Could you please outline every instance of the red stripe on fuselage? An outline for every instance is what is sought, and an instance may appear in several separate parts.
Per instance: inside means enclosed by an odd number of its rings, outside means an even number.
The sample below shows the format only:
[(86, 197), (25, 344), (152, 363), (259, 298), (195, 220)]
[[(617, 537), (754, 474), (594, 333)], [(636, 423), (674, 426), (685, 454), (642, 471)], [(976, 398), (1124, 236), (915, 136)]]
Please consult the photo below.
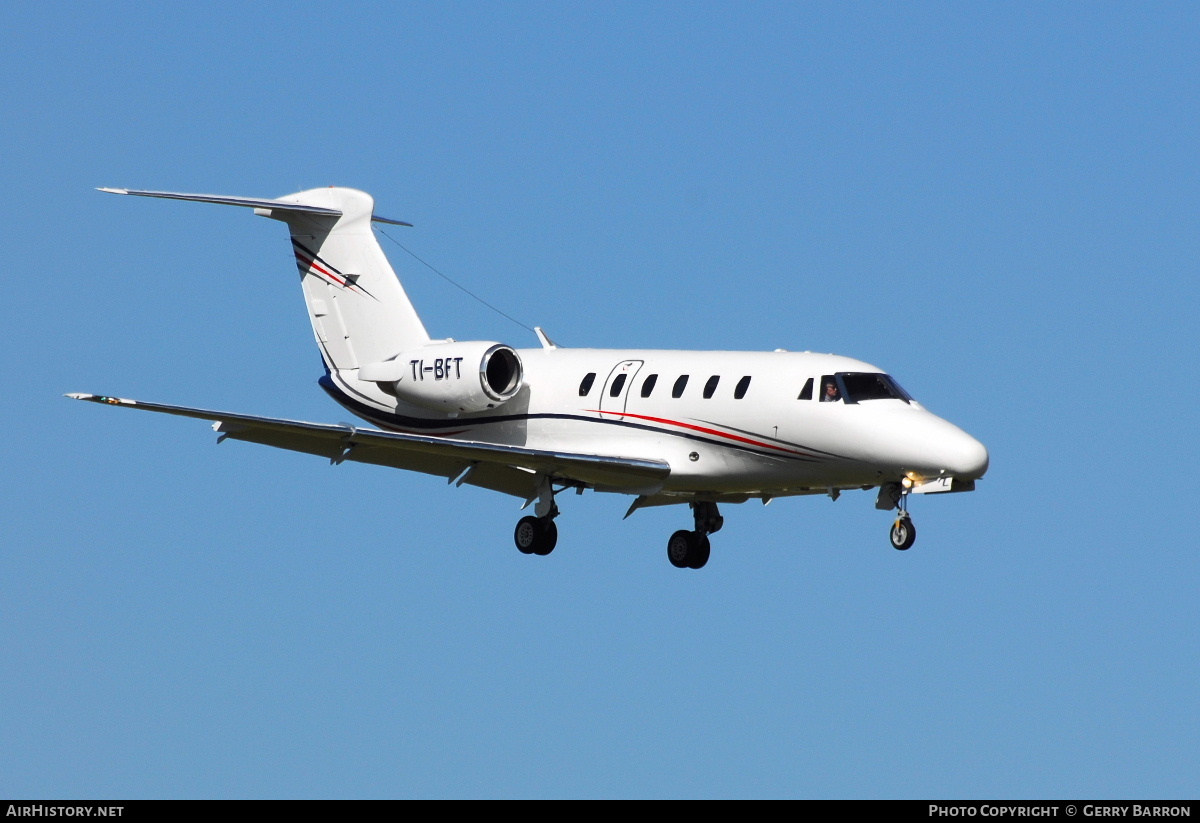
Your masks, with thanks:
[(807, 453), (763, 442), (737, 435), (729, 434), (718, 430), (673, 420), (624, 412), (615, 412), (599, 410), (587, 410), (596, 413), (630, 417), (643, 420), (676, 426), (764, 448), (777, 450), (789, 453), (812, 457)]

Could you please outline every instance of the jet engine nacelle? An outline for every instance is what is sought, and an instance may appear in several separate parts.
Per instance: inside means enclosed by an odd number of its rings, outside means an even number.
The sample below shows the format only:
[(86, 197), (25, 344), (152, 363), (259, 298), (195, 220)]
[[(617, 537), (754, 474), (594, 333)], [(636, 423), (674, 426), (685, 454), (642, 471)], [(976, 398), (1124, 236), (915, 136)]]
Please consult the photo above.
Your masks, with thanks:
[(361, 367), (358, 379), (376, 382), (381, 389), (403, 401), (429, 409), (449, 413), (485, 411), (505, 403), (517, 394), (523, 383), (522, 363), (516, 351), (507, 345), (486, 341), (455, 342), (433, 343), (416, 350), (401, 353), (391, 360)]

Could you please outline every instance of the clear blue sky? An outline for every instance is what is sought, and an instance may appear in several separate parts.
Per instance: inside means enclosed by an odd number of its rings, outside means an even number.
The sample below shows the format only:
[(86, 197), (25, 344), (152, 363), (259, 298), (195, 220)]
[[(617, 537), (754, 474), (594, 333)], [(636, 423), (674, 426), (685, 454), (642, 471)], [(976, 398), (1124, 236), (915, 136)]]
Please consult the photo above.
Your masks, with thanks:
[[(0, 623), (0, 796), (482, 796), (1195, 797), (1200, 787), (1200, 681), (1196, 493), (1200, 16), (1195, 4), (199, 4), (9, 4), (0, 31), (0, 178), (5, 186), (6, 326)], [(400, 239), (446, 273), (567, 346), (830, 350), (881, 365), (926, 405), (987, 443), (993, 466), (976, 493), (915, 501), (918, 546), (898, 554), (869, 492), (730, 507), (705, 571), (682, 574), (665, 561), (666, 536), (690, 523), (686, 509), (645, 510), (622, 522), (628, 498), (591, 494), (564, 502), (559, 547), (548, 559), (521, 556), (513, 546), (514, 500), (424, 477), (227, 442), (218, 449), (206, 424), (70, 403), (62, 392), (85, 391), (332, 422), (348, 418), (314, 383), (321, 372), (282, 227), (239, 210), (103, 196), (95, 185), (274, 196), (331, 183), (372, 191), (381, 213), (416, 223)], [(536, 345), (529, 333), (477, 305), (390, 246), (389, 253), (433, 335)]]

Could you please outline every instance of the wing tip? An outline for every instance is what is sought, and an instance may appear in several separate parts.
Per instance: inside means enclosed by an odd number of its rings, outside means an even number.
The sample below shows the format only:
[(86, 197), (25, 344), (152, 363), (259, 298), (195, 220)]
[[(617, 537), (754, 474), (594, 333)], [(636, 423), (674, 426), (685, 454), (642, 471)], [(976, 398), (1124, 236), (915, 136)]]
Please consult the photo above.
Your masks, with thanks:
[(120, 405), (137, 406), (137, 401), (129, 399), (108, 396), (96, 395), (88, 393), (73, 392), (63, 395), (70, 399), (81, 400), (112, 405)]

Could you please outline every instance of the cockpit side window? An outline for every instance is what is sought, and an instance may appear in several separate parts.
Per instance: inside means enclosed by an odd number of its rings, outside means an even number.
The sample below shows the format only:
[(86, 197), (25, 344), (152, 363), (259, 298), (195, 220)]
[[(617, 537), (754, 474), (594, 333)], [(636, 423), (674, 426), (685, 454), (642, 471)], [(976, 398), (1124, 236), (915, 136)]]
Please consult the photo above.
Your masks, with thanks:
[(846, 402), (855, 403), (871, 400), (884, 399), (897, 399), (910, 403), (911, 397), (889, 375), (877, 373), (839, 373), (837, 377), (845, 388)]
[(811, 400), (813, 393), (814, 378), (809, 377), (806, 382), (798, 397), (799, 400)]
[(821, 378), (820, 402), (840, 402), (842, 398), (841, 390), (836, 379), (833, 375), (826, 375)]

